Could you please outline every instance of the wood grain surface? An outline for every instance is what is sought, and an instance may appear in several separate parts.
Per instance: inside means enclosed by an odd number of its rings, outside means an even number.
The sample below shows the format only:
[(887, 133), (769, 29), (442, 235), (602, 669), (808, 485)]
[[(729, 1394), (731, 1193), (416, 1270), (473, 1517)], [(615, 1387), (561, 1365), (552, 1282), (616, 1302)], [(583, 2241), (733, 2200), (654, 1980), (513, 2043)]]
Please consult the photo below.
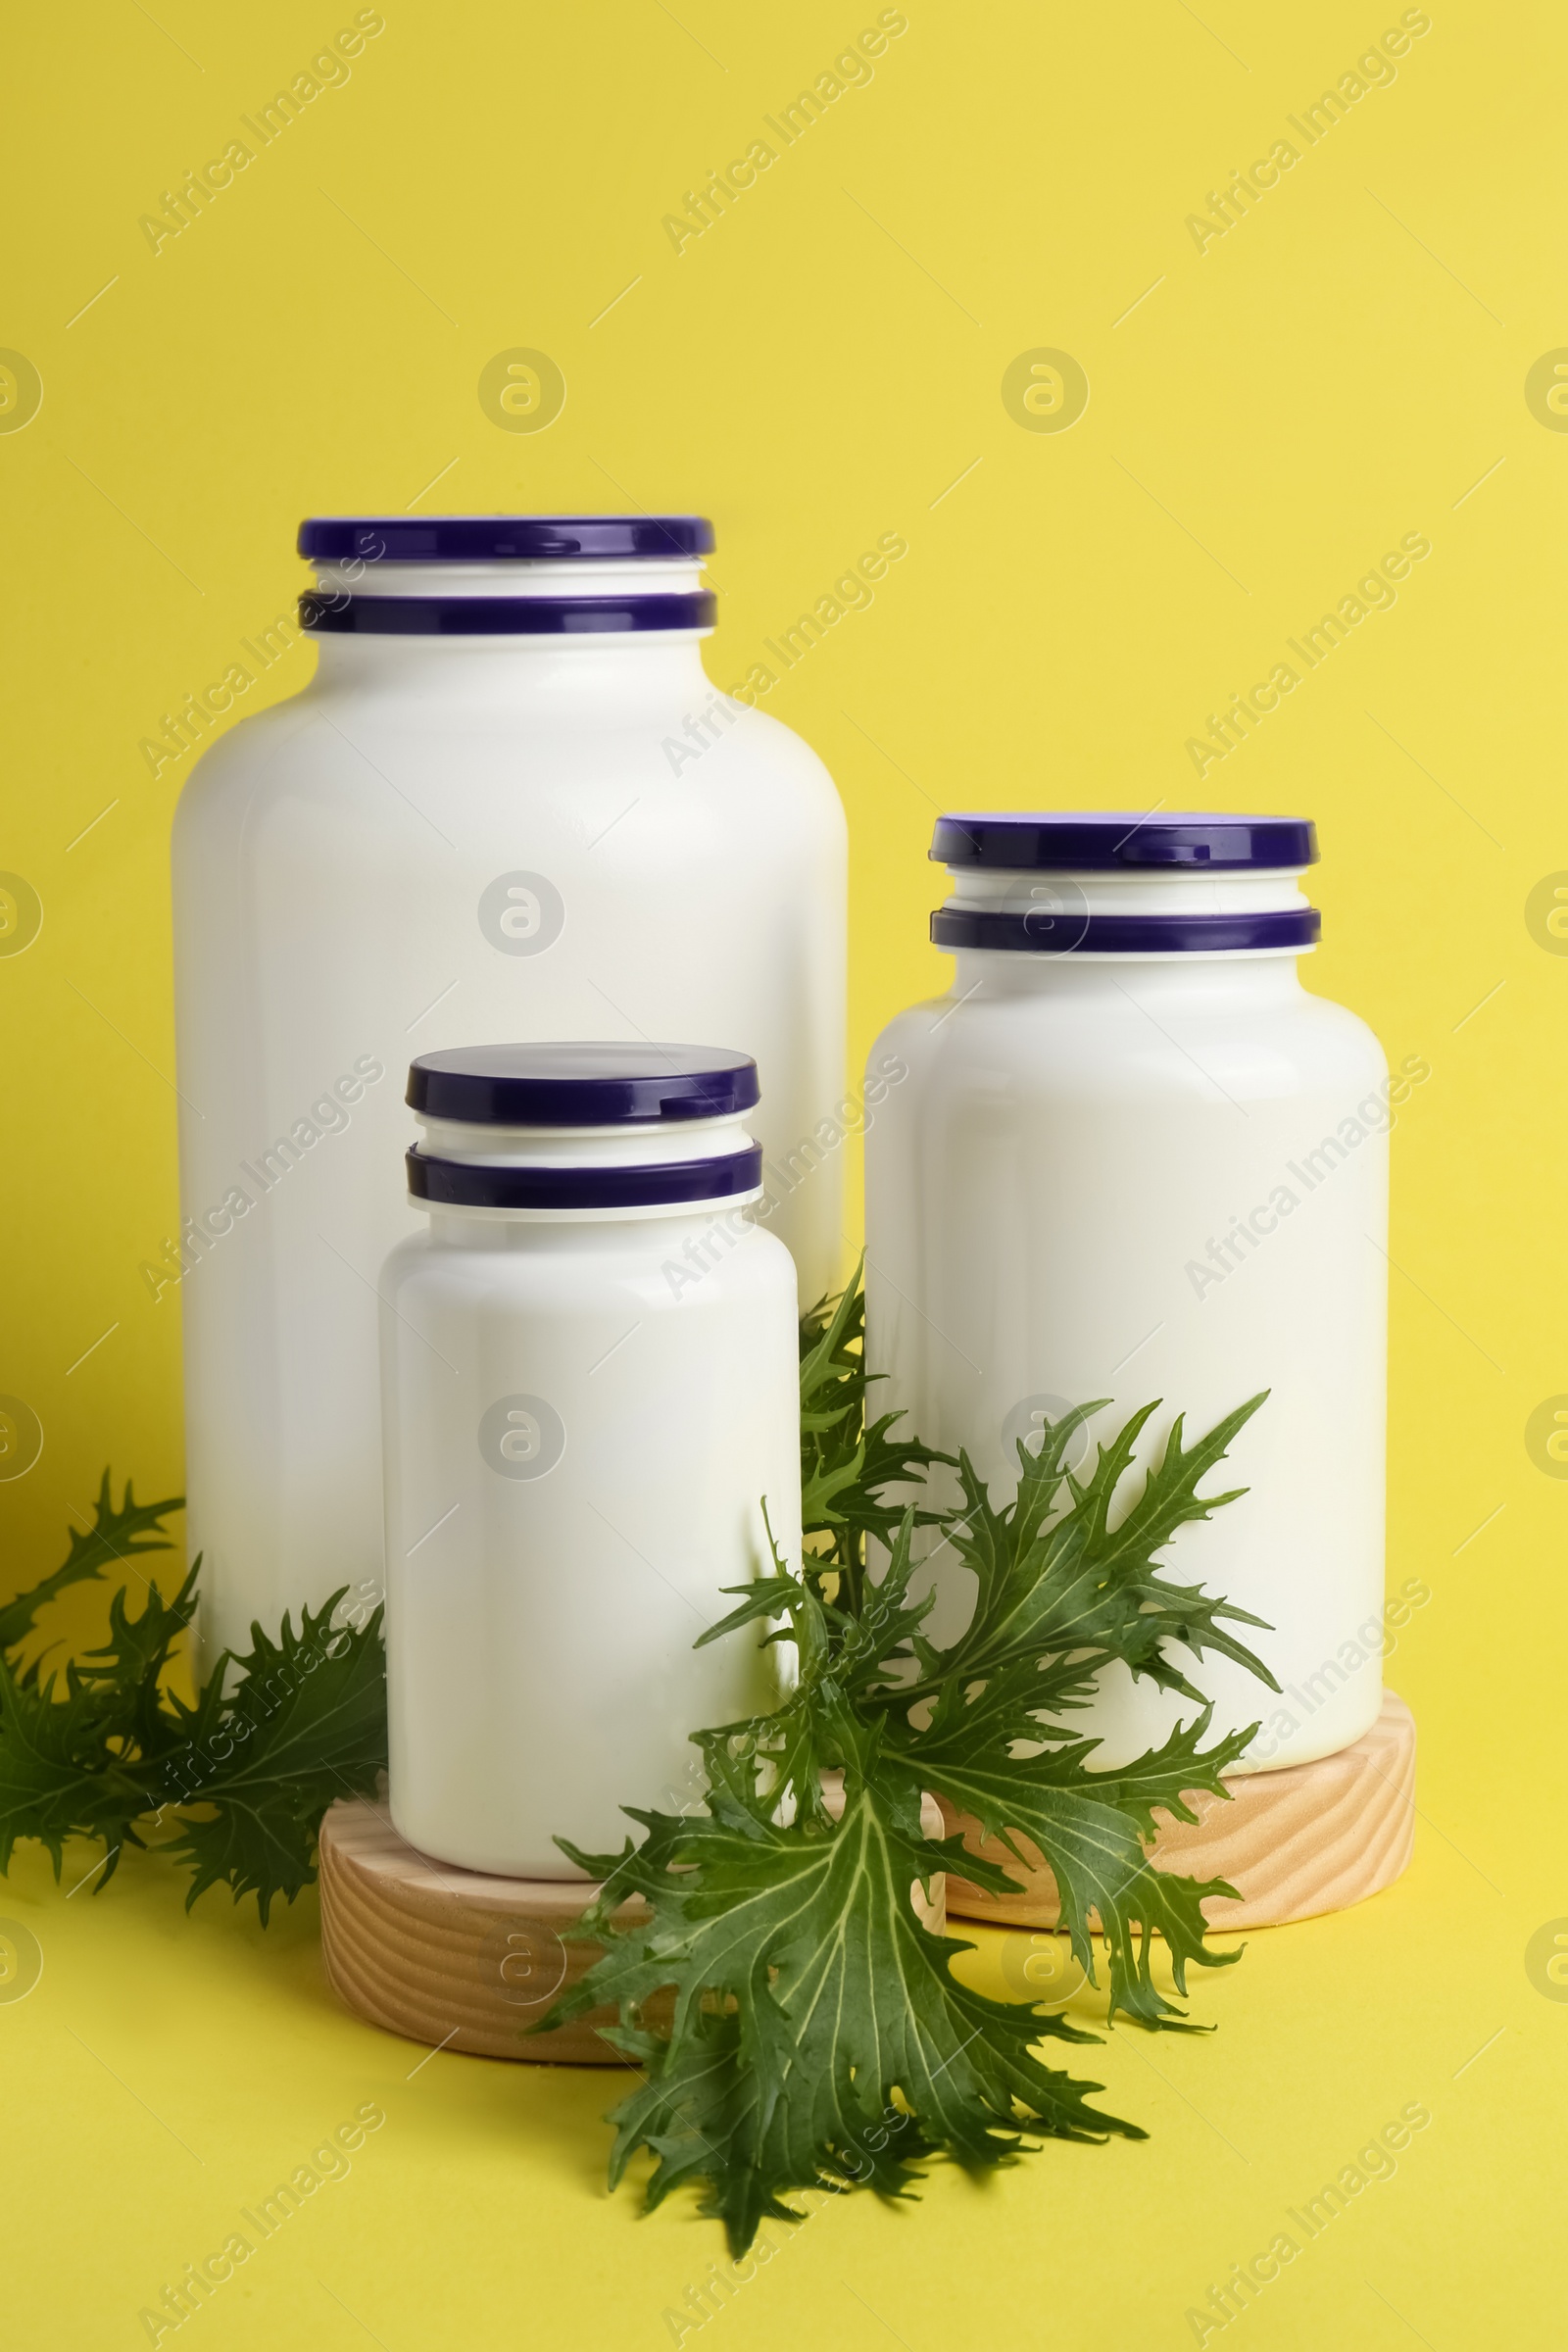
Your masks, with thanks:
[[(1200, 1820), (1191, 1825), (1162, 1814), (1152, 1857), (1161, 1867), (1189, 1877), (1226, 1880), (1240, 1898), (1211, 1897), (1203, 1905), (1209, 1927), (1226, 1930), (1283, 1924), (1348, 1907), (1385, 1888), (1405, 1870), (1413, 1847), (1416, 1731), (1410, 1710), (1398, 1696), (1385, 1690), (1380, 1718), (1362, 1739), (1337, 1754), (1284, 1770), (1229, 1777), (1230, 1801), (1200, 1791), (1191, 1800)], [(947, 1886), (947, 1909), (965, 1918), (1043, 1929), (1059, 1924), (1055, 1880), (1029, 1839), (1016, 1840), (1033, 1865), (1027, 1870), (996, 1840), (984, 1840), (974, 1820), (943, 1805), (948, 1834), (962, 1830), (970, 1849), (1001, 1863), (1020, 1884), (1016, 1897), (994, 1896), (950, 1874)]]
[[(538, 2035), (527, 2031), (591, 1966), (602, 1946), (564, 1939), (599, 1889), (587, 1881), (537, 1882), (476, 1873), (433, 1860), (411, 1846), (394, 1828), (385, 1802), (343, 1800), (329, 1808), (319, 1838), (319, 1890), (323, 1956), (328, 1980), (347, 2004), (371, 2022), (426, 2045), (522, 2061), (611, 2065), (626, 2063), (597, 2029), (615, 2022), (612, 2008), (599, 2008), (568, 2026)], [(916, 1904), (926, 1925), (940, 1934), (946, 1922), (941, 1879), (928, 1901), (916, 1891)], [(944, 1835), (940, 1811), (929, 1796), (922, 1805), (927, 1836)], [(824, 1799), (830, 1811), (842, 1811), (842, 1792), (824, 1775)], [(632, 1902), (617, 1913), (617, 1923), (628, 1923), (647, 1907)]]

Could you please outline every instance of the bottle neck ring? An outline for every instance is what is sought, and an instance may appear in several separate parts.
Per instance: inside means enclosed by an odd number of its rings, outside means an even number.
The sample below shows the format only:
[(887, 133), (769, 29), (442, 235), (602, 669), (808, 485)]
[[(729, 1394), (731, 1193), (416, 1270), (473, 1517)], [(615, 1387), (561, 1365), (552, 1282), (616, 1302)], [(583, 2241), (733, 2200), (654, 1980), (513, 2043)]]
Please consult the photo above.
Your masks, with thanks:
[(486, 638), (695, 637), (711, 631), (716, 619), (716, 598), (702, 586), (702, 563), (695, 560), (548, 560), (404, 564), (350, 558), (318, 564), (318, 584), (299, 599), (301, 626), (315, 637), (398, 637), (436, 640)]
[(435, 1159), (415, 1147), (406, 1155), (410, 1198), (416, 1204), (435, 1208), (509, 1210), (559, 1215), (591, 1212), (636, 1215), (707, 1207), (736, 1207), (756, 1200), (761, 1194), (761, 1147), (753, 1145), (719, 1158), (660, 1162), (649, 1165), (510, 1165)]
[(1294, 956), (1316, 948), (1321, 917), (1298, 889), (1298, 870), (1222, 874), (1194, 869), (1023, 871), (953, 867), (951, 897), (930, 918), (932, 942), (951, 952), (981, 951), (1046, 958), (1101, 959)]
[(300, 596), (299, 612), (302, 629), (313, 635), (415, 636), (419, 638), (566, 636), (710, 633), (716, 618), (716, 599), (711, 593), (636, 595), (603, 598), (380, 597), (311, 591)]
[(601, 1128), (509, 1128), (422, 1116), (425, 1140), (405, 1156), (412, 1202), (430, 1209), (480, 1210), (568, 1219), (689, 1213), (695, 1209), (739, 1207), (761, 1197), (763, 1158), (741, 1114)]

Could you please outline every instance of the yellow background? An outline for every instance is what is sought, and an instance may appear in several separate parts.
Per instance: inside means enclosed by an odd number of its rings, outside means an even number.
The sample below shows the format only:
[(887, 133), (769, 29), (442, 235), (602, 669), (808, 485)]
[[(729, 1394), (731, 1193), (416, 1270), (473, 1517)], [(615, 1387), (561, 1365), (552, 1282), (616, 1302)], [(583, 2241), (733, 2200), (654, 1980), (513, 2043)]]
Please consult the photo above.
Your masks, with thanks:
[[(1361, 1912), (1253, 1936), (1242, 1965), (1197, 1989), (1205, 2038), (1117, 2036), (1089, 2066), (1151, 2142), (1044, 2152), (983, 2188), (937, 2169), (917, 2209), (836, 2204), (707, 2328), (723, 2347), (1193, 2342), (1185, 2312), (1409, 2101), (1432, 2127), (1225, 2334), (1261, 2346), (1544, 2345), (1559, 2336), (1565, 2006), (1525, 1969), (1529, 1938), (1568, 1909), (1562, 1837), (1563, 1487), (1526, 1450), (1526, 1420), (1567, 1385), (1560, 1054), (1568, 965), (1524, 912), (1537, 882), (1568, 866), (1561, 770), (1564, 439), (1524, 379), (1568, 338), (1561, 202), (1565, 28), (1558, 11), (1434, 0), (1429, 33), (1236, 225), (1200, 253), (1184, 221), (1364, 53), (1397, 9), (1153, 0), (1120, 11), (908, 0), (908, 30), (718, 222), (676, 255), (661, 221), (876, 18), (846, 0), (765, 11), (723, 0), (537, 10), (388, 0), (385, 30), (197, 220), (154, 255), (138, 225), (354, 13), (282, 0), (260, 13), (162, 0), (71, 19), (35, 11), (7, 137), (16, 242), (0, 333), (42, 376), (42, 410), (1, 442), (11, 669), (0, 860), (41, 896), (41, 934), (0, 967), (8, 1086), (1, 1384), (41, 1417), (43, 1456), (0, 1494), (7, 1590), (53, 1565), (107, 1458), (151, 1494), (180, 1481), (177, 1305), (138, 1277), (176, 1219), (167, 839), (187, 759), (151, 777), (137, 744), (298, 593), (293, 528), (310, 511), (697, 508), (717, 520), (715, 681), (726, 686), (883, 531), (910, 553), (766, 700), (830, 764), (855, 845), (851, 1067), (891, 1010), (939, 984), (925, 846), (941, 806), (1299, 808), (1319, 819), (1325, 942), (1308, 978), (1432, 1065), (1395, 1139), (1391, 1576), (1431, 1586), (1388, 1671), (1421, 1722), (1421, 1828), (1409, 1876)], [(386, 2126), (191, 2325), (207, 2347), (669, 2343), (662, 2316), (720, 2249), (683, 2205), (643, 2224), (601, 2192), (607, 2079), (420, 2052), (343, 2014), (321, 1984), (312, 1896), (266, 1936), (215, 1894), (185, 1923), (172, 1874), (150, 1858), (68, 1898), (28, 1848), (0, 1899), (43, 1946), (41, 1984), (0, 2012), (9, 2343), (106, 2347), (145, 2340), (136, 2312), (368, 2098)], [(1432, 557), (1200, 785), (1185, 743), (1413, 529)], [(480, 370), (516, 345), (549, 353), (568, 394), (548, 431), (503, 432), (478, 401)], [(1008, 364), (1042, 346), (1078, 360), (1092, 397), (1069, 431), (1025, 431), (1000, 394)], [(296, 690), (312, 657), (297, 647), (249, 701)]]

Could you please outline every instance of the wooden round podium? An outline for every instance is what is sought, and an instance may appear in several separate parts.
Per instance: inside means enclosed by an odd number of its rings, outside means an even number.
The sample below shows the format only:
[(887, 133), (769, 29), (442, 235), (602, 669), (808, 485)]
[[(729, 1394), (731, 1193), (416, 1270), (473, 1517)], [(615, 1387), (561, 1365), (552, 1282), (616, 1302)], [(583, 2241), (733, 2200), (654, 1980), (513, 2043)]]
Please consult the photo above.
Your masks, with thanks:
[(527, 2035), (527, 2029), (586, 1973), (602, 1947), (564, 1940), (599, 1888), (583, 1881), (534, 1882), (470, 1872), (434, 1861), (409, 1845), (394, 1829), (384, 1803), (343, 1800), (331, 1806), (320, 1827), (318, 1867), (323, 1958), (330, 1983), (349, 2005), (377, 2025), (426, 2044), (496, 2057), (583, 2064), (624, 2063), (596, 2029), (615, 2022), (613, 2008), (604, 2008), (545, 2035)]
[[(1229, 1802), (1205, 1791), (1194, 1793), (1195, 1825), (1164, 1817), (1151, 1857), (1161, 1867), (1194, 1879), (1223, 1879), (1238, 1889), (1239, 1900), (1213, 1896), (1203, 1907), (1211, 1930), (1234, 1930), (1288, 1923), (1351, 1906), (1390, 1885), (1406, 1868), (1413, 1847), (1416, 1731), (1412, 1713), (1400, 1698), (1385, 1690), (1380, 1718), (1362, 1739), (1337, 1754), (1277, 1771), (1228, 1776)], [(1003, 1865), (1019, 1883), (1016, 1896), (992, 1895), (950, 1873), (946, 1894), (950, 1913), (1010, 1927), (1054, 1928), (1060, 1921), (1055, 1881), (1034, 1846), (1020, 1836), (1017, 1842), (1033, 1860), (1027, 1870), (996, 1840), (984, 1841), (974, 1821), (944, 1807), (949, 1834), (961, 1829), (971, 1849)]]
[[(566, 2027), (538, 2035), (527, 2032), (587, 1971), (603, 1949), (597, 1942), (565, 1940), (600, 1888), (585, 1881), (528, 1881), (472, 1872), (434, 1860), (412, 1847), (393, 1827), (385, 1801), (340, 1800), (328, 1810), (320, 1829), (318, 1866), (323, 1959), (330, 1984), (350, 2007), (375, 2024), (427, 2045), (514, 2060), (578, 2064), (627, 2064), (598, 2029), (616, 2023), (613, 2007), (600, 2007)], [(945, 1922), (940, 1879), (929, 1903), (916, 1893), (916, 1905), (926, 1925), (940, 1934)], [(823, 1775), (824, 1803), (835, 1815), (843, 1809), (839, 1775)], [(921, 1822), (928, 1838), (944, 1835), (940, 1812), (926, 1797)], [(616, 1913), (617, 1925), (648, 1914), (639, 1900)], [(660, 1999), (649, 2010), (657, 2025)]]
[[(471, 1872), (432, 1860), (408, 1844), (393, 1828), (385, 1804), (344, 1800), (329, 1808), (318, 1838), (322, 1951), (329, 1980), (347, 2004), (375, 2024), (426, 2045), (514, 2060), (578, 2064), (625, 2063), (598, 2030), (615, 2021), (608, 2007), (543, 2035), (526, 2032), (598, 1958), (599, 1944), (566, 1940), (598, 1887), (581, 1881), (533, 1882)], [(1195, 1796), (1196, 1825), (1164, 1820), (1152, 1851), (1155, 1862), (1184, 1876), (1224, 1879), (1238, 1888), (1238, 1899), (1211, 1897), (1205, 1908), (1211, 1930), (1283, 1924), (1352, 1905), (1391, 1884), (1406, 1866), (1413, 1846), (1415, 1725), (1403, 1701), (1385, 1692), (1380, 1719), (1353, 1746), (1306, 1765), (1229, 1779), (1230, 1802), (1202, 1792)], [(963, 1831), (972, 1848), (1000, 1861), (1019, 1883), (1015, 1896), (991, 1896), (952, 1874), (918, 1904), (927, 1925), (940, 1934), (949, 1913), (1000, 1926), (1051, 1929), (1060, 1922), (1055, 1883), (1035, 1848), (1019, 1838), (1032, 1860), (1027, 1869), (965, 1818), (924, 1799), (927, 1836)], [(824, 1799), (836, 1811), (843, 1796), (824, 1775)]]

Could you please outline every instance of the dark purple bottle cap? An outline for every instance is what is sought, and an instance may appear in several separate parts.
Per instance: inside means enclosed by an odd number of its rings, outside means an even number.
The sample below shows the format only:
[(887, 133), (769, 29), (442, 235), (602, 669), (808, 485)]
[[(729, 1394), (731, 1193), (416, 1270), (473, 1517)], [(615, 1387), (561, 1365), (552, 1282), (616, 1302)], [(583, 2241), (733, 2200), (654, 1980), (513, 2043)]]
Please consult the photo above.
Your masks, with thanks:
[(760, 1099), (757, 1065), (750, 1055), (723, 1049), (613, 1041), (488, 1045), (422, 1054), (411, 1064), (406, 1100), (415, 1110), (429, 1118), (475, 1124), (519, 1127), (601, 1127), (731, 1116), (753, 1108)]
[(1267, 815), (1233, 815), (1217, 813), (1038, 811), (943, 814), (937, 821), (929, 858), (950, 866), (994, 870), (1093, 871), (1155, 867), (1200, 868), (1211, 872), (1301, 869), (1319, 858), (1312, 820)]
[(413, 517), (405, 515), (309, 517), (300, 524), (297, 544), (300, 556), (318, 563), (458, 564), (578, 558), (616, 561), (696, 559), (713, 551), (713, 525), (705, 517), (693, 514), (642, 515), (556, 515), (534, 514), (445, 515)]

